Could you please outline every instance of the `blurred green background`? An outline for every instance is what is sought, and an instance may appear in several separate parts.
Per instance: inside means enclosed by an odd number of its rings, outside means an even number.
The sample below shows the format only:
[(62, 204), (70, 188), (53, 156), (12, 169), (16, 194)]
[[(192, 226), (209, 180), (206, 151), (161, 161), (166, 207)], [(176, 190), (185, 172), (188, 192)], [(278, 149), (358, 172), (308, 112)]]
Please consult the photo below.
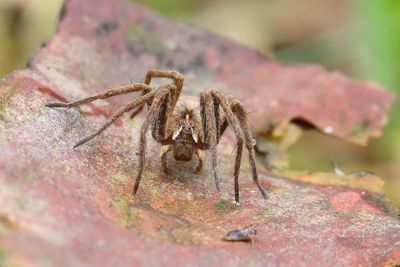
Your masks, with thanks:
[[(245, 1), (233, 0), (177, 0), (173, 1), (155, 0), (130, 0), (149, 7), (165, 15), (229, 37), (268, 56), (286, 63), (311, 63), (324, 65), (328, 69), (340, 71), (356, 79), (375, 81), (398, 94), (400, 90), (400, 0), (249, 0)], [(400, 105), (395, 101), (388, 123), (381, 138), (372, 140), (367, 147), (359, 147), (310, 131), (295, 145), (290, 150), (290, 159), (291, 169), (317, 171), (333, 171), (329, 161), (335, 160), (344, 171), (365, 170), (371, 171), (385, 179), (389, 196), (400, 204), (400, 146), (398, 117), (400, 113)], [(6, 74), (14, 69), (24, 67), (29, 57), (54, 31), (62, 0), (0, 0), (0, 74)]]

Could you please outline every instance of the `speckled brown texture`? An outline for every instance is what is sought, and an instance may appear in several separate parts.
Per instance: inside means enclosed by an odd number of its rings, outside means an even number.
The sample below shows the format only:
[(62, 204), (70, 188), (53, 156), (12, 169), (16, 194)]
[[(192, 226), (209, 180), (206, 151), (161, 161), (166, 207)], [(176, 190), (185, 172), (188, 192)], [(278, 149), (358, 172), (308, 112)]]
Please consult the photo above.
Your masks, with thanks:
[[(241, 205), (238, 209), (233, 203), (232, 173), (234, 161), (232, 135), (221, 139), (218, 156), (222, 191), (217, 195), (208, 160), (201, 174), (193, 175), (194, 163), (180, 164), (170, 159), (168, 163), (173, 172), (169, 177), (160, 176), (159, 146), (151, 141), (148, 148), (148, 163), (137, 197), (130, 196), (137, 165), (138, 130), (143, 118), (131, 121), (125, 116), (98, 138), (77, 149), (71, 149), (74, 143), (96, 129), (112, 111), (128, 100), (122, 97), (96, 102), (80, 109), (54, 110), (42, 107), (50, 100), (75, 99), (130, 80), (141, 80), (147, 69), (169, 64), (186, 74), (186, 92), (191, 93), (212, 85), (235, 94), (249, 105), (255, 100), (245, 90), (266, 90), (273, 79), (276, 85), (299, 93), (298, 112), (304, 109), (301, 95), (306, 85), (315, 82), (315, 75), (301, 76), (311, 70), (321, 73), (329, 86), (355, 94), (360, 90), (367, 92), (355, 109), (344, 109), (354, 119), (375, 118), (373, 133), (379, 130), (391, 99), (390, 95), (374, 86), (354, 82), (342, 76), (325, 72), (316, 67), (283, 67), (231, 42), (190, 27), (165, 20), (143, 9), (119, 1), (69, 0), (57, 33), (32, 60), (30, 69), (15, 72), (0, 83), (0, 266), (97, 266), (299, 266), (359, 266), (379, 264), (390, 266), (400, 263), (400, 222), (397, 209), (380, 193), (381, 181), (376, 177), (341, 178), (331, 174), (285, 173), (293, 179), (268, 175), (264, 170), (259, 170), (263, 185), (269, 189), (269, 199), (264, 202), (252, 181), (246, 161), (241, 172)], [(251, 225), (258, 230), (254, 243), (228, 243), (221, 240), (227, 231)], [(252, 122), (261, 129), (269, 119), (289, 114), (282, 109), (280, 115), (257, 112)], [(313, 90), (315, 94), (328, 98), (333, 91)], [(368, 115), (369, 104), (380, 107), (379, 112)], [(259, 88), (246, 85), (250, 80), (257, 81)], [(318, 114), (332, 124), (332, 116)], [(276, 73), (275, 78), (268, 78), (266, 73)], [(297, 83), (295, 77), (302, 77), (304, 83)], [(307, 90), (310, 99), (317, 96)], [(350, 131), (346, 126), (340, 132)], [(159, 34), (149, 34), (149, 29)]]

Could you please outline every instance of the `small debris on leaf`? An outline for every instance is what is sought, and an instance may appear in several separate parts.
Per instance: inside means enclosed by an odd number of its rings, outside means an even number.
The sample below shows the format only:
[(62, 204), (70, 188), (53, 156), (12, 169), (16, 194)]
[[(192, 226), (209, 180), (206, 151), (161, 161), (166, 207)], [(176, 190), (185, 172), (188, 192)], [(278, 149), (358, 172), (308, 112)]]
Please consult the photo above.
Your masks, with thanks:
[(256, 235), (257, 233), (256, 229), (250, 226), (249, 226), (247, 227), (246, 227), (241, 230), (236, 229), (236, 230), (229, 231), (223, 238), (223, 240), (228, 241), (252, 241), (252, 236)]
[(340, 168), (338, 166), (336, 162), (335, 161), (331, 161), (332, 166), (335, 174), (339, 175), (340, 176), (344, 176), (348, 175), (360, 177), (367, 176), (376, 176), (375, 173), (371, 172), (372, 171), (362, 170), (354, 171), (347, 174)]

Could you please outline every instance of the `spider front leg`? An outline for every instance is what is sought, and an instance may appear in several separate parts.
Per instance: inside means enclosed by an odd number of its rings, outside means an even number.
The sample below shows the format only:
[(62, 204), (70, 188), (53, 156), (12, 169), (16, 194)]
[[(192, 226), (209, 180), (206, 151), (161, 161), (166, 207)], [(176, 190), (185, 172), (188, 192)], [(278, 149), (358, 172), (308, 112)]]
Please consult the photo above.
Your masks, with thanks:
[[(176, 88), (176, 93), (178, 93), (174, 96), (173, 105), (175, 105), (177, 101), (182, 90), (184, 78), (184, 76), (179, 73), (175, 71), (152, 70), (151, 70), (149, 70), (146, 75), (145, 79), (144, 84), (149, 85), (150, 85), (151, 80), (154, 78), (164, 78), (173, 80)], [(144, 106), (141, 106), (132, 113), (130, 117), (132, 119), (139, 113), (143, 110)], [(152, 90), (151, 89), (148, 91), (143, 91), (143, 95), (148, 93)], [(152, 102), (148, 103), (148, 107), (152, 106), (151, 105), (151, 103)]]
[(153, 125), (161, 106), (164, 102), (165, 98), (169, 93), (175, 89), (175, 86), (171, 85), (160, 87), (158, 91), (152, 91), (156, 93), (153, 99), (152, 104), (146, 117), (142, 125), (140, 132), (139, 155), (139, 164), (137, 177), (134, 186), (132, 193), (135, 195), (138, 189), (141, 179), (145, 164), (146, 159), (145, 155), (146, 151), (146, 133), (148, 129), (149, 125)]
[[(98, 99), (103, 99), (117, 95), (129, 93), (142, 90), (145, 90), (149, 88), (146, 84), (137, 83), (115, 88), (113, 88), (106, 91), (102, 92), (96, 94), (77, 101), (66, 103), (51, 102), (44, 106), (52, 108), (58, 107), (69, 108), (81, 105), (87, 103), (91, 102)], [(103, 125), (100, 129), (93, 134), (83, 139), (73, 146), (75, 148), (89, 141), (100, 134), (110, 126), (111, 124), (125, 113), (139, 106), (143, 105), (152, 99), (155, 93), (156, 92), (152, 92), (134, 100), (121, 108), (108, 119)]]
[(115, 121), (125, 113), (137, 107), (138, 106), (143, 105), (149, 101), (153, 98), (154, 93), (151, 93), (136, 99), (128, 104), (121, 108), (110, 117), (103, 125), (103, 126), (94, 133), (88, 136), (81, 140), (76, 144), (74, 145), (74, 149), (75, 148), (89, 141), (95, 137), (99, 135), (105, 130), (112, 125), (113, 122)]
[[(161, 162), (161, 166), (163, 173), (168, 175), (169, 173), (168, 167), (167, 164), (167, 154), (174, 148), (170, 145), (164, 145), (166, 146), (162, 146), (160, 156)], [(198, 162), (196, 166), (194, 171), (196, 174), (200, 172), (203, 169), (204, 163), (205, 154), (204, 151), (200, 150), (196, 150), (195, 153), (196, 154), (198, 158)]]
[(200, 150), (196, 150), (195, 153), (197, 155), (198, 159), (198, 163), (196, 167), (194, 172), (197, 174), (198, 173), (203, 169), (204, 163), (205, 154), (204, 151)]
[(166, 145), (161, 148), (161, 156), (160, 154), (161, 164), (162, 170), (164, 174), (169, 174), (167, 163), (166, 161), (167, 155), (172, 149), (172, 146), (170, 145)]
[(151, 87), (145, 84), (141, 83), (136, 83), (127, 85), (119, 87), (113, 88), (112, 88), (103, 92), (101, 92), (77, 101), (67, 103), (53, 102), (48, 103), (44, 106), (54, 108), (56, 107), (69, 108), (77, 106), (91, 102), (98, 99), (105, 99), (116, 95), (125, 94), (138, 91), (145, 90), (143, 91), (150, 90), (151, 90)]

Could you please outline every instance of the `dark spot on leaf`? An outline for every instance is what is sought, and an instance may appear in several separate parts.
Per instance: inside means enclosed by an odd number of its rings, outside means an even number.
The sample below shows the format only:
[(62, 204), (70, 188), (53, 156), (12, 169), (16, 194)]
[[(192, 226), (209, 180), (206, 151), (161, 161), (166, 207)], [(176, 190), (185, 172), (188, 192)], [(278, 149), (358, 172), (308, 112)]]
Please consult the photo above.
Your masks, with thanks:
[(33, 56), (30, 56), (28, 59), (26, 66), (26, 68), (30, 69), (32, 66)]
[(364, 193), (366, 194), (362, 195), (362, 199), (369, 201), (371, 201), (377, 206), (381, 209), (380, 210), (394, 217), (397, 217), (398, 219), (397, 209), (393, 203), (383, 195), (379, 195), (370, 193)]
[(293, 123), (305, 129), (315, 129), (316, 127), (312, 123), (305, 119), (301, 117), (295, 117), (291, 119), (291, 123)]
[(59, 15), (59, 21), (62, 21), (64, 19), (67, 12), (66, 9), (67, 9), (67, 5), (69, 1), (64, 1), (64, 2), (61, 8)]
[(368, 121), (364, 121), (356, 125), (352, 128), (352, 134), (356, 136), (359, 135), (361, 135), (368, 131), (369, 127), (370, 129), (370, 123)]
[(114, 21), (106, 21), (101, 24), (99, 29), (98, 32), (99, 35), (106, 35), (112, 32), (118, 28), (118, 23)]
[(204, 58), (203, 60), (203, 55), (198, 55), (195, 59), (193, 63), (193, 67), (201, 67), (205, 65)]

